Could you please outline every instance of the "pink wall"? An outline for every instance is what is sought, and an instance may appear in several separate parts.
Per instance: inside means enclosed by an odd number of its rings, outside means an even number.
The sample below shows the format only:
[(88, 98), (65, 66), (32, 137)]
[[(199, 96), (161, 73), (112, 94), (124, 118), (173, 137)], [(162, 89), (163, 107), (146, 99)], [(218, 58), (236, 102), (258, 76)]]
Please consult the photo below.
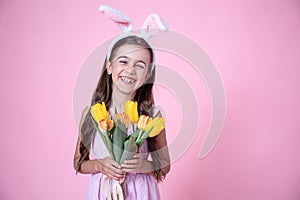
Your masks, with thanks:
[[(92, 50), (99, 44), (113, 35), (119, 33), (118, 29), (114, 26), (96, 10), (101, 3), (108, 4), (125, 12), (134, 19), (138, 28), (148, 13), (153, 12), (160, 13), (169, 23), (172, 30), (177, 31), (191, 38), (203, 47), (216, 65), (222, 77), (226, 93), (227, 116), (221, 137), (214, 149), (205, 159), (198, 160), (199, 149), (210, 118), (210, 110), (209, 97), (203, 83), (198, 87), (199, 77), (190, 78), (190, 82), (195, 90), (202, 116), (198, 134), (193, 144), (184, 155), (173, 163), (171, 173), (160, 187), (163, 199), (193, 199), (216, 200), (226, 199), (237, 200), (251, 200), (255, 199), (270, 200), (293, 200), (300, 199), (300, 162), (299, 158), (300, 142), (300, 108), (299, 104), (300, 96), (299, 83), (300, 67), (300, 3), (295, 0), (240, 1), (236, 0), (224, 1), (183, 1), (139, 1), (135, 0), (119, 1), (44, 1), (32, 0), (28, 1), (4, 0), (0, 2), (0, 49), (1, 53), (0, 84), (2, 93), (1, 106), (1, 122), (0, 131), (2, 136), (0, 148), (1, 161), (0, 170), (0, 200), (35, 199), (84, 199), (89, 177), (82, 175), (76, 176), (72, 166), (73, 153), (77, 136), (72, 107), (73, 89), (82, 64)], [(177, 118), (171, 114), (172, 108), (168, 107), (168, 93), (163, 96), (158, 93), (165, 89), (158, 89), (157, 99), (162, 105), (166, 105), (166, 113), (169, 117), (168, 126), (168, 138), (170, 142), (175, 138), (178, 127), (175, 123)], [(174, 69), (189, 77), (188, 72), (174, 64)]]

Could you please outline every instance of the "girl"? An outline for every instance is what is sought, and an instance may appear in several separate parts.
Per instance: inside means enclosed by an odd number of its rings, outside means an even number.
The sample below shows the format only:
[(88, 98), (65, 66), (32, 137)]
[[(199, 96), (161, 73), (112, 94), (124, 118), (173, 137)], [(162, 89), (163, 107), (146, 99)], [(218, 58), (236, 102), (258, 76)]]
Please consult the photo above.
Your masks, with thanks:
[[(108, 177), (117, 181), (125, 178), (123, 185), (125, 199), (130, 200), (155, 200), (160, 199), (157, 183), (163, 180), (170, 169), (170, 161), (167, 146), (166, 135), (164, 130), (154, 138), (149, 138), (144, 142), (139, 151), (132, 160), (126, 160), (120, 165), (111, 158), (100, 137), (94, 128), (91, 115), (88, 107), (83, 110), (79, 129), (80, 133), (78, 139), (74, 159), (74, 167), (76, 171), (85, 174), (92, 174), (91, 177), (87, 194), (87, 199), (105, 199), (103, 191), (107, 189), (103, 187), (105, 179)], [(152, 49), (145, 39), (133, 34), (122, 38), (111, 44), (111, 45), (104, 63), (103, 70), (92, 99), (91, 104), (105, 102), (111, 117), (115, 113), (114, 108), (120, 114), (123, 110), (124, 101), (133, 100), (138, 102), (138, 107), (139, 115), (148, 115), (154, 117), (161, 116), (160, 110), (155, 107), (152, 91), (153, 84), (155, 77), (154, 54)], [(96, 158), (90, 159), (90, 150)], [(147, 158), (150, 152), (151, 159)]]

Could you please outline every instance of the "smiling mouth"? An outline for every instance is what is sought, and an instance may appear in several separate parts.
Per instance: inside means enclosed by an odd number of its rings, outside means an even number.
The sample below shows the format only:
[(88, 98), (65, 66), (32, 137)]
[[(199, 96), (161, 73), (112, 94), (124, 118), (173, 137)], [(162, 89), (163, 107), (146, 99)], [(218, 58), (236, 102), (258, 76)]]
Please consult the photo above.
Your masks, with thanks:
[(131, 84), (136, 82), (136, 80), (132, 78), (123, 76), (121, 76), (120, 79), (121, 81), (127, 84)]

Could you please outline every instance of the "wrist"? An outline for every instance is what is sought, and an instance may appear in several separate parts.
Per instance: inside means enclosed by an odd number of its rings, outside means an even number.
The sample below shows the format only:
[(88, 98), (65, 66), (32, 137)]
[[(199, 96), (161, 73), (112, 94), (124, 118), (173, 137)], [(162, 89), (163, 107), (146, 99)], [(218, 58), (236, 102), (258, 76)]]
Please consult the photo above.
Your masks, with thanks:
[(95, 165), (95, 171), (98, 172), (102, 172), (103, 170), (103, 166), (102, 159), (96, 159), (95, 161), (94, 159)]
[(142, 173), (150, 174), (153, 173), (153, 166), (152, 161), (147, 160), (143, 160), (142, 163), (141, 169)]

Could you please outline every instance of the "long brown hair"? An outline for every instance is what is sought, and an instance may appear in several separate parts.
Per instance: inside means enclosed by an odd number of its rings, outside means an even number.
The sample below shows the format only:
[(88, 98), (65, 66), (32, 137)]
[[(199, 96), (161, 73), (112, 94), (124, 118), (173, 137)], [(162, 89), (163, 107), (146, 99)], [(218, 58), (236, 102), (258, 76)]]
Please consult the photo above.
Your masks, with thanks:
[[(152, 74), (145, 84), (138, 88), (133, 99), (133, 100), (138, 102), (138, 109), (140, 116), (141, 114), (152, 116), (154, 101), (152, 90), (155, 79), (155, 66), (152, 72)], [(80, 157), (76, 171), (80, 171), (81, 165), (84, 161), (89, 160), (90, 149), (93, 139), (95, 131), (90, 112), (89, 111), (84, 120), (80, 133), (81, 140), (80, 147)], [(98, 103), (104, 102), (108, 108), (111, 106), (112, 86), (112, 79), (111, 75), (108, 75), (106, 67), (106, 58), (105, 60), (101, 75), (94, 93), (92, 98), (91, 105)], [(113, 47), (111, 53), (109, 60), (111, 63), (116, 53), (119, 48), (124, 45), (133, 45), (148, 49), (151, 57), (150, 62), (152, 66), (153, 60), (154, 54), (152, 49), (148, 43), (142, 38), (135, 36), (129, 36), (119, 40)], [(150, 151), (154, 166), (155, 171), (154, 171), (157, 181), (162, 181), (165, 175), (161, 167), (158, 157), (155, 153), (157, 149), (155, 144), (156, 140), (156, 137), (152, 138), (147, 139), (149, 151)], [(149, 70), (151, 70), (151, 66), (149, 66)]]

